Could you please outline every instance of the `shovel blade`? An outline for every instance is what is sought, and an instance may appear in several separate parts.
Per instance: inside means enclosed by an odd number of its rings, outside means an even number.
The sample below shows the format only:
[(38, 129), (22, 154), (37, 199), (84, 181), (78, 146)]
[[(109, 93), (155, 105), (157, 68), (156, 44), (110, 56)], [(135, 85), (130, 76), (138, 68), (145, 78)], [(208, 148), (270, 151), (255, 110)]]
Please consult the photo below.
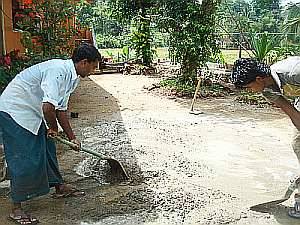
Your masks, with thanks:
[(191, 114), (196, 115), (204, 114), (204, 112), (200, 111), (196, 111), (192, 110), (188, 112)]
[(122, 178), (124, 180), (128, 180), (129, 178), (129, 177), (124, 168), (120, 162), (112, 158), (108, 158), (110, 159), (107, 159), (108, 164), (110, 165), (112, 177), (113, 175), (116, 178)]
[(277, 205), (284, 202), (290, 198), (283, 198), (281, 199), (275, 200), (263, 203), (256, 205), (250, 207), (250, 210), (255, 211), (262, 211), (260, 210), (265, 209), (276, 206)]
[[(111, 175), (118, 179), (120, 178), (124, 180), (129, 180), (129, 177), (126, 172), (124, 168), (121, 164), (121, 163), (114, 159), (109, 157), (107, 157), (97, 152), (81, 147), (80, 150), (87, 153), (91, 154), (97, 157), (102, 160), (107, 160), (110, 166), (111, 170)], [(74, 148), (78, 147), (73, 143), (62, 138), (58, 136), (57, 135), (54, 139), (73, 148), (76, 147)]]

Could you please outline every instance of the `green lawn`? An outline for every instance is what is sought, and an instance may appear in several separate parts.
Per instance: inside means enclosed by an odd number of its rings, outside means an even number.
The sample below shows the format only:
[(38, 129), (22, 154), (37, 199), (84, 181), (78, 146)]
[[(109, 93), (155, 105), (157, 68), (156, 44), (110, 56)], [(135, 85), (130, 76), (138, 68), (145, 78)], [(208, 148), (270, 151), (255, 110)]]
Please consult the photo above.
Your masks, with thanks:
[[(239, 50), (222, 50), (222, 53), (224, 57), (226, 63), (229, 64), (233, 64), (239, 57)], [(243, 49), (242, 53), (242, 57), (247, 58), (249, 58), (249, 54), (245, 51)], [(250, 51), (249, 52), (250, 54)]]
[[(111, 54), (116, 61), (118, 57), (118, 52), (119, 54), (119, 58), (121, 58), (122, 53), (122, 49), (118, 48), (113, 48), (115, 49), (100, 49), (100, 52), (102, 56), (106, 57), (110, 57)], [(162, 59), (168, 59), (169, 55), (168, 50), (167, 48), (157, 48), (156, 51), (155, 59), (159, 58)], [(133, 55), (134, 53), (135, 52), (131, 52), (130, 55)]]
[[(236, 59), (238, 59), (239, 51), (237, 50), (222, 50), (222, 53), (224, 57), (226, 63), (231, 64), (233, 64)], [(121, 59), (122, 49), (116, 48), (114, 49), (100, 49), (101, 54), (105, 57), (110, 57), (108, 56), (112, 55), (114, 60), (117, 61), (118, 55), (119, 52), (119, 60), (122, 61)], [(160, 59), (168, 59), (169, 57), (168, 49), (166, 48), (157, 48), (156, 50), (156, 54), (155, 59), (159, 58)], [(246, 51), (242, 51), (242, 57), (249, 57), (248, 53)], [(133, 52), (129, 53), (133, 55)]]

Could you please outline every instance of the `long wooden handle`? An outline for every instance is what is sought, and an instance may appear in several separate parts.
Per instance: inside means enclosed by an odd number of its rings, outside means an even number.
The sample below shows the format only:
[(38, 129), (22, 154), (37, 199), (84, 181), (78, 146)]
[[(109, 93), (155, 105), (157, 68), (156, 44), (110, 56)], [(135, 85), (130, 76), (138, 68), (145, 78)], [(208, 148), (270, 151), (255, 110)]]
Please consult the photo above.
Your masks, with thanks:
[[(112, 158), (108, 157), (107, 157), (101, 154), (88, 149), (86, 149), (82, 147), (81, 146), (80, 151), (82, 151), (88, 153), (100, 158), (100, 159), (107, 160)], [(71, 147), (72, 148), (77, 148), (78, 146), (76, 144), (69, 141), (61, 137), (57, 136), (55, 137), (54, 138), (54, 139), (62, 143)]]
[(194, 104), (197, 97), (198, 92), (200, 88), (201, 81), (201, 77), (200, 76), (195, 90), (195, 91), (191, 105), (190, 110), (191, 111), (193, 111)]

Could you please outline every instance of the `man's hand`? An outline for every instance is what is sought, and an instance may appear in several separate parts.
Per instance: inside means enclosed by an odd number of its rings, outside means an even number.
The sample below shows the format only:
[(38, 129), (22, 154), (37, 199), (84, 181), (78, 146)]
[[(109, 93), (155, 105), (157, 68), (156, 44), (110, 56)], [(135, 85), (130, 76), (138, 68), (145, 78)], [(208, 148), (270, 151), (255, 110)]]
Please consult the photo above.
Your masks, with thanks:
[(58, 131), (50, 128), (47, 130), (47, 137), (53, 138), (57, 136), (58, 136)]
[(80, 151), (81, 147), (81, 142), (79, 140), (75, 139), (69, 141), (75, 144), (75, 146), (70, 148), (72, 148), (72, 149), (76, 151)]

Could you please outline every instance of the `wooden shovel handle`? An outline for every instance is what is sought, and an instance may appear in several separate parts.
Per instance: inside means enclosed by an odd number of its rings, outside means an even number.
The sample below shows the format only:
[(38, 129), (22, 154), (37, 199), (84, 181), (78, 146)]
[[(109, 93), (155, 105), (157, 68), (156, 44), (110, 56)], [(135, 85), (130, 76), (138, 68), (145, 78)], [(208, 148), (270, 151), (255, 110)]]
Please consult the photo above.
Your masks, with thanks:
[[(80, 151), (82, 151), (88, 153), (100, 158), (101, 159), (107, 160), (108, 159), (112, 159), (109, 157), (107, 157), (103, 155), (88, 149), (86, 149), (82, 147), (81, 146)], [(54, 139), (62, 143), (71, 147), (72, 148), (77, 148), (78, 146), (76, 144), (69, 141), (61, 137), (57, 136), (55, 136)]]

